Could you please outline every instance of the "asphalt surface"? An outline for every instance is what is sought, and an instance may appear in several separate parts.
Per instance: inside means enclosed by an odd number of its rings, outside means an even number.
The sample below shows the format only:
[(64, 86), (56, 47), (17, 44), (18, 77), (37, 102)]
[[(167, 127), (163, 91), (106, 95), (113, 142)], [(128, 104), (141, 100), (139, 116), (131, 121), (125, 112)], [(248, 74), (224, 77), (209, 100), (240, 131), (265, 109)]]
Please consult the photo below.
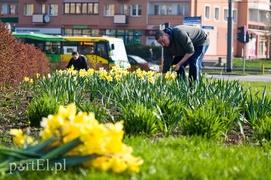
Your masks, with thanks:
[(256, 82), (254, 81), (263, 82), (271, 82), (271, 74), (267, 74), (269, 75), (204, 75), (208, 78), (222, 79), (227, 80), (236, 80), (245, 81), (249, 81)]

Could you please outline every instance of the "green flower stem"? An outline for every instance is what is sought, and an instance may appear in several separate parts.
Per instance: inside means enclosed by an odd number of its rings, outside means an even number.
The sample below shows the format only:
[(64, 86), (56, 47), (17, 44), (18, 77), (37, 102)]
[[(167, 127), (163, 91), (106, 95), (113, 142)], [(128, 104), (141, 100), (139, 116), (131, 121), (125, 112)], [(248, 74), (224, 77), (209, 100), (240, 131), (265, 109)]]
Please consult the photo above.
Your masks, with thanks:
[(12, 149), (0, 148), (0, 155), (3, 155), (8, 157), (9, 156), (20, 159), (31, 158), (39, 157), (42, 154), (33, 152), (30, 151), (26, 151), (25, 149)]
[(46, 147), (47, 147), (53, 142), (58, 139), (57, 138), (56, 136), (52, 136), (52, 137), (46, 140), (41, 142), (36, 145), (27, 147), (25, 150), (29, 152), (44, 152), (42, 151), (47, 150)]
[(89, 161), (101, 156), (102, 155), (96, 154), (91, 154), (89, 155), (70, 156), (67, 156), (59, 159), (53, 160), (50, 161), (50, 165), (52, 165), (52, 167), (55, 163), (62, 162), (63, 162), (63, 159), (65, 159), (65, 163), (67, 167), (72, 166), (79, 165), (87, 161)]
[(63, 156), (66, 153), (80, 144), (81, 144), (81, 142), (79, 138), (79, 137), (73, 140), (54, 149), (47, 153), (43, 156), (42, 155), (41, 159), (51, 159)]

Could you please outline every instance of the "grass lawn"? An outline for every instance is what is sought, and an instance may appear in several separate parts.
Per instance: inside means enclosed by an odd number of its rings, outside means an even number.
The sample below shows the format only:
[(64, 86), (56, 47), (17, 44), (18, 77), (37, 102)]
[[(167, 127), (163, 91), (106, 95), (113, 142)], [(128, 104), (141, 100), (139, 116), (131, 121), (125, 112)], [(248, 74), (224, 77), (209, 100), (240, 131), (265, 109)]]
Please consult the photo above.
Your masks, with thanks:
[(151, 180), (156, 179), (170, 180), (179, 179), (244, 179), (268, 179), (271, 177), (270, 164), (271, 157), (270, 148), (265, 148), (257, 146), (246, 145), (230, 146), (227, 145), (196, 137), (161, 138), (131, 137), (127, 137), (124, 139), (125, 143), (133, 147), (135, 156), (141, 156), (144, 160), (141, 170), (138, 174), (125, 174), (103, 173), (99, 171), (75, 168), (64, 171), (54, 172), (56, 171), (24, 172), (18, 176), (14, 174), (4, 178), (7, 179), (13, 179), (17, 178), (26, 179), (38, 179), (42, 176), (43, 179), (107, 179), (113, 180), (127, 179), (136, 179), (140, 180), (145, 179)]
[[(247, 68), (261, 68), (262, 66), (263, 64), (265, 68), (271, 68), (271, 60), (245, 60), (246, 69)], [(243, 60), (241, 59), (234, 59), (233, 62), (233, 66), (240, 67), (244, 66), (243, 65)]]
[(246, 89), (248, 89), (249, 88), (253, 93), (254, 94), (258, 92), (259, 95), (262, 95), (262, 93), (266, 88), (266, 90), (268, 97), (271, 97), (271, 83), (269, 82), (242, 82), (243, 87)]
[(243, 60), (239, 58), (237, 59), (233, 59), (232, 62), (232, 72), (227, 72), (227, 64), (224, 65), (224, 67), (220, 67), (210, 68), (211, 67), (203, 68), (202, 71), (203, 73), (212, 74), (233, 74), (244, 75), (255, 74), (259, 74), (259, 75), (264, 73), (265, 74), (269, 74), (271, 73), (270, 68), (271, 70), (271, 60), (245, 60), (245, 68), (243, 73)]

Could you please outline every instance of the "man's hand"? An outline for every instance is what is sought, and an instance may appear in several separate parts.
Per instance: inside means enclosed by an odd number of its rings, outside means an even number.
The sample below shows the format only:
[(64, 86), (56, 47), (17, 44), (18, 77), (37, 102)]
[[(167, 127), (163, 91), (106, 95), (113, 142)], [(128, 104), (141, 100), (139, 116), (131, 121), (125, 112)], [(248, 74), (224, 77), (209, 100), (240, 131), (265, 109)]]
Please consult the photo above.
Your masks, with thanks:
[(185, 55), (181, 60), (181, 61), (176, 64), (175, 71), (177, 72), (182, 65), (193, 55), (193, 53), (191, 54), (186, 53)]
[(178, 62), (175, 67), (175, 71), (177, 72), (181, 66), (180, 62), (179, 64)]

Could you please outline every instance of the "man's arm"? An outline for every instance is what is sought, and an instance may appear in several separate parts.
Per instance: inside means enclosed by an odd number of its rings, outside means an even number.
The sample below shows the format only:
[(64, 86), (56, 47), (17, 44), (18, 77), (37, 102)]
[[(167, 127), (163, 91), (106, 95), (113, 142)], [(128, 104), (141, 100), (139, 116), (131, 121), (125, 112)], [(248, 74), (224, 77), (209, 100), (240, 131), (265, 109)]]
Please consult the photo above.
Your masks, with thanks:
[(178, 71), (181, 66), (193, 55), (193, 53), (191, 54), (186, 53), (184, 57), (182, 58), (180, 62), (177, 63), (175, 67), (175, 71)]
[(72, 61), (71, 59), (66, 67), (67, 68), (71, 68), (72, 66)]
[(170, 66), (171, 66), (173, 60), (173, 56), (165, 51), (164, 50), (164, 55), (163, 64), (162, 73), (165, 73), (170, 70)]
[(81, 55), (82, 61), (84, 62), (84, 66), (85, 70), (88, 70), (89, 68), (87, 61), (85, 57)]

